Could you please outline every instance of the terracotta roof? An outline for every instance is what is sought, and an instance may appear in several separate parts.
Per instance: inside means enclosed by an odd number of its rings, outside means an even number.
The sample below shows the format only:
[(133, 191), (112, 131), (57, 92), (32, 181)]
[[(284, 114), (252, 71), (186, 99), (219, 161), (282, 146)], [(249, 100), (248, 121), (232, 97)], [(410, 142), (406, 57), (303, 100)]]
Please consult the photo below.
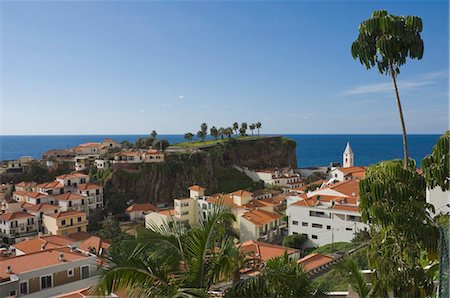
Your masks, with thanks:
[(283, 256), (286, 251), (288, 255), (299, 252), (299, 250), (293, 249), (278, 245), (250, 240), (245, 242), (240, 246), (240, 250), (245, 253), (250, 252), (253, 257), (257, 257), (263, 261), (267, 261), (268, 260), (276, 257)]
[(30, 186), (32, 187), (36, 185), (36, 182), (30, 181), (32, 182), (27, 182), (24, 181), (20, 182), (16, 184), (15, 185), (15, 186), (20, 187), (30, 187)]
[(107, 250), (110, 246), (111, 245), (100, 238), (101, 237), (95, 236), (91, 236), (90, 238), (83, 240), (81, 244), (80, 245), (80, 249), (84, 251), (91, 252), (91, 249), (94, 249), (96, 254), (98, 255), (99, 254), (101, 249)]
[(0, 215), (0, 220), (4, 221), (17, 220), (15, 219), (26, 218), (34, 218), (34, 216), (25, 212), (21, 211), (17, 211), (19, 212), (6, 212)]
[(174, 216), (175, 214), (175, 210), (173, 209), (165, 209), (167, 210), (162, 210), (158, 211), (158, 213), (163, 215), (170, 216)]
[(147, 154), (163, 154), (163, 153), (157, 150), (154, 149), (150, 149), (144, 152)]
[(319, 253), (313, 253), (304, 257), (298, 261), (298, 263), (304, 266), (305, 271), (309, 271), (314, 269), (327, 263), (334, 259), (333, 258), (333, 257), (325, 255), (323, 255)]
[(234, 201), (230, 194), (222, 195), (224, 194), (215, 194), (207, 199), (207, 202), (212, 204), (219, 205), (223, 205), (228, 207), (232, 209), (236, 209), (241, 207), (240, 206), (234, 203)]
[[(336, 183), (326, 187), (327, 188), (334, 190), (343, 194), (346, 196), (351, 197), (359, 197), (359, 182), (358, 178), (353, 180), (349, 180), (341, 182)], [(322, 189), (326, 189), (324, 188), (322, 188)]]
[(116, 153), (115, 156), (135, 156), (142, 155), (142, 153), (141, 152), (133, 151), (123, 151)]
[(66, 211), (62, 212), (59, 212), (55, 214), (54, 214), (45, 215), (53, 218), (62, 218), (66, 217), (81, 216), (86, 215), (86, 213), (85, 212), (75, 211)]
[(310, 183), (301, 187), (295, 188), (292, 190), (300, 191), (304, 191), (309, 187), (316, 185), (317, 185), (321, 186), (322, 184), (327, 182), (327, 180), (319, 179), (321, 180), (317, 180)]
[(63, 184), (56, 180), (55, 181), (47, 182), (35, 185), (37, 186), (35, 187), (42, 188), (63, 188), (64, 186)]
[(50, 235), (48, 236), (44, 236), (35, 238), (28, 240), (23, 241), (14, 245), (15, 248), (25, 253), (26, 254), (33, 253), (41, 251), (42, 246), (44, 246), (44, 250), (46, 250), (65, 246), (70, 245), (74, 243), (74, 241), (68, 238), (62, 236), (54, 235)]
[(141, 203), (137, 204), (134, 204), (130, 206), (126, 209), (126, 212), (145, 211), (155, 211), (158, 209), (153, 204), (149, 203)]
[(339, 170), (345, 175), (351, 174), (357, 172), (365, 172), (367, 168), (366, 167), (354, 166), (352, 167), (342, 167), (336, 168)]
[(258, 226), (262, 226), (266, 224), (270, 223), (282, 217), (281, 216), (281, 215), (270, 212), (269, 212), (262, 210), (252, 210), (243, 214), (242, 217), (249, 221)]
[(94, 234), (87, 232), (77, 232), (68, 235), (69, 238), (74, 240), (77, 241), (85, 240), (93, 236), (95, 236)]
[(55, 178), (60, 179), (70, 179), (83, 178), (87, 178), (90, 176), (85, 174), (77, 172), (75, 172), (73, 173), (60, 175)]
[(46, 197), (49, 195), (37, 192), (18, 191), (17, 191), (13, 193), (20, 196), (24, 196), (32, 198), (39, 198)]
[(243, 190), (240, 190), (233, 192), (230, 194), (241, 197), (246, 196), (250, 196), (254, 195), (250, 192)]
[(90, 142), (86, 143), (80, 144), (79, 145), (78, 147), (87, 148), (98, 148), (103, 147), (103, 145), (99, 143), (95, 142)]
[(79, 184), (76, 189), (79, 190), (85, 190), (94, 189), (98, 189), (102, 188), (102, 186), (94, 183), (85, 183), (83, 184)]
[(194, 186), (190, 186), (189, 189), (189, 190), (196, 191), (205, 191), (205, 188), (202, 187), (197, 185), (192, 185)]
[(56, 200), (61, 200), (65, 201), (72, 200), (78, 200), (85, 199), (86, 197), (86, 196), (78, 194), (72, 193), (66, 193), (62, 194), (53, 196)]
[[(4, 260), (0, 260), (0, 278), (5, 279), (14, 274), (28, 272), (60, 264), (62, 263), (59, 259), (61, 253), (64, 252), (64, 263), (71, 262), (87, 258), (82, 253), (72, 252), (66, 250), (50, 249), (52, 250), (40, 251), (35, 253), (27, 254), (10, 258)], [(7, 266), (10, 266), (11, 270), (11, 274), (7, 272)]]
[(53, 205), (44, 203), (33, 205), (35, 204), (24, 203), (23, 202), (21, 206), (24, 210), (25, 209), (30, 212), (36, 212), (49, 210), (53, 210), (55, 209), (59, 210), (61, 208), (57, 205)]
[(346, 205), (337, 204), (333, 206), (333, 209), (342, 210), (357, 212), (359, 212), (359, 208), (358, 206)]

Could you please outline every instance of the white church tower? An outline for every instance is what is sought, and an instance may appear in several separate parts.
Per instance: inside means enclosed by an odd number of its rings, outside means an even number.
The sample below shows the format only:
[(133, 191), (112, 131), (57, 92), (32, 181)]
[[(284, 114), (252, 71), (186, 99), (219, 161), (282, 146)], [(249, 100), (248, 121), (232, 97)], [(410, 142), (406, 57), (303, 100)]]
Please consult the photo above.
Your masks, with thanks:
[(354, 165), (354, 155), (349, 143), (348, 141), (345, 150), (343, 154), (343, 166), (344, 168), (353, 167)]

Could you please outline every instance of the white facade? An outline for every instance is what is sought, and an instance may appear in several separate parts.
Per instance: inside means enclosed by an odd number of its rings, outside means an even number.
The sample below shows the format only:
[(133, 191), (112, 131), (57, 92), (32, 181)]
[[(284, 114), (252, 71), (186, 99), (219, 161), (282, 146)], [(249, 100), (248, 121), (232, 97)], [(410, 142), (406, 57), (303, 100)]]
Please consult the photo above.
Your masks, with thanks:
[(5, 213), (0, 216), (0, 235), (5, 241), (9, 243), (14, 243), (18, 239), (24, 237), (37, 235), (37, 222), (35, 216), (26, 213), (21, 211), (11, 213), (9, 212)]
[(349, 143), (348, 141), (347, 144), (343, 154), (343, 167), (345, 168), (354, 166), (354, 155)]
[(438, 186), (432, 189), (428, 188), (427, 187), (426, 194), (426, 201), (434, 206), (436, 215), (441, 213), (448, 214), (450, 213), (450, 192), (448, 191), (442, 191), (441, 187)]

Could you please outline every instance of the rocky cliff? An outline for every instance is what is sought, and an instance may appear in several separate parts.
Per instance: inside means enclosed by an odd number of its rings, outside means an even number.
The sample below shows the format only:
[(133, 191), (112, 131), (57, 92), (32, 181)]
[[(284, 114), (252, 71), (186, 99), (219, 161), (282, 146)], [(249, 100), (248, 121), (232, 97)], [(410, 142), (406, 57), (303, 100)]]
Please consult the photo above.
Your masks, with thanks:
[(244, 174), (234, 169), (233, 165), (254, 169), (290, 167), (296, 168), (297, 164), (295, 150), (297, 145), (294, 141), (279, 137), (272, 137), (261, 139), (241, 141), (231, 140), (223, 144), (214, 146), (193, 152), (177, 153), (168, 154), (165, 162), (156, 164), (143, 164), (138, 171), (118, 169), (112, 171), (104, 178), (106, 199), (119, 195), (125, 199), (132, 199), (136, 202), (147, 202), (172, 204), (173, 198), (178, 197), (188, 196), (187, 187), (193, 184), (198, 184), (206, 188), (208, 193), (227, 192), (242, 188), (254, 188), (261, 187), (261, 184), (256, 184)]

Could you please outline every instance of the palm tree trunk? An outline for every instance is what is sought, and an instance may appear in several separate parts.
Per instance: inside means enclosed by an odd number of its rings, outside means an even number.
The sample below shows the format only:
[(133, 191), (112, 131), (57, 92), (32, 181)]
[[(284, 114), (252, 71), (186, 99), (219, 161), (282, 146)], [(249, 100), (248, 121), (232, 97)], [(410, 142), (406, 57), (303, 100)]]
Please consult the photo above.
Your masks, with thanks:
[(403, 115), (401, 103), (398, 90), (396, 79), (396, 75), (393, 66), (392, 62), (390, 65), (390, 70), (396, 95), (396, 100), (401, 122), (402, 127), (403, 141), (404, 161), (403, 166), (404, 164), (404, 169), (407, 169), (408, 165), (408, 147), (406, 129), (404, 120)]

